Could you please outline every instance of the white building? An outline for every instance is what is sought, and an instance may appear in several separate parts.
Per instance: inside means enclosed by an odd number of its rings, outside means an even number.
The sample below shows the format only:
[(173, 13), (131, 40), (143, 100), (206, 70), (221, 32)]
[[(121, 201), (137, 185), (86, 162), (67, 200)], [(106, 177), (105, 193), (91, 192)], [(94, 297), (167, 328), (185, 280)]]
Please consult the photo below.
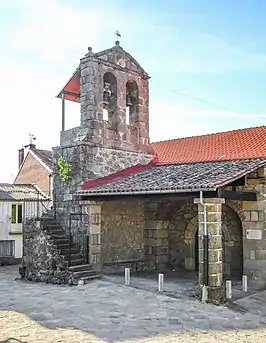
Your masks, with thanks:
[(50, 207), (51, 203), (48, 197), (35, 185), (13, 184), (0, 184), (0, 265), (20, 262), (22, 257), (23, 241), (22, 232), (23, 234), (23, 222), (24, 218), (41, 216), (44, 211)]

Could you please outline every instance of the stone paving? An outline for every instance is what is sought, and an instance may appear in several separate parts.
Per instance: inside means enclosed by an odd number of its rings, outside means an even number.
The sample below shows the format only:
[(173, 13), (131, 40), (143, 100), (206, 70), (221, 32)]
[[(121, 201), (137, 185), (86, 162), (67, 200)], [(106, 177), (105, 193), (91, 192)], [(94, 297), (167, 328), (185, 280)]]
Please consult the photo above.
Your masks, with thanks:
[(178, 298), (174, 298), (141, 289), (126, 286), (105, 280), (96, 280), (84, 286), (71, 287), (29, 283), (14, 280), (17, 275), (17, 267), (0, 267), (0, 342), (21, 342), (25, 343), (50, 342), (134, 342), (219, 342), (266, 342), (265, 316), (260, 313), (239, 313), (226, 308), (200, 303), (186, 294)]

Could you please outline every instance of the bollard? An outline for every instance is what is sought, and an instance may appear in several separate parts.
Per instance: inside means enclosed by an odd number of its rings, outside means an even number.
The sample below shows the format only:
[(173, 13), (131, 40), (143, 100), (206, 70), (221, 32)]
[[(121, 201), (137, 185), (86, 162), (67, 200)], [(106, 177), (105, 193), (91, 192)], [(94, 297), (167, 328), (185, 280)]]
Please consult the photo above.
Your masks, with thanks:
[(227, 299), (231, 299), (232, 297), (232, 282), (229, 280), (227, 280), (226, 283), (226, 297)]
[(164, 275), (160, 273), (158, 276), (158, 292), (163, 292), (164, 279)]
[(125, 268), (125, 284), (128, 285), (130, 284), (130, 268)]
[(85, 283), (83, 279), (80, 279), (78, 282), (78, 286), (83, 286)]
[(206, 302), (208, 299), (208, 289), (206, 285), (203, 285), (202, 290), (202, 302)]
[(247, 277), (248, 276), (244, 275), (242, 277), (242, 289), (244, 292), (248, 292)]

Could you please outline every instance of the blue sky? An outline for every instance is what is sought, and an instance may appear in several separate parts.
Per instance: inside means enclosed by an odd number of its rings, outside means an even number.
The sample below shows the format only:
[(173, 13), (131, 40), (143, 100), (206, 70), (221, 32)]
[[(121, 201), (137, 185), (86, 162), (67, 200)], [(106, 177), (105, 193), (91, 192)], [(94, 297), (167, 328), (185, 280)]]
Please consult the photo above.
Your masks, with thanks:
[[(28, 133), (32, 132), (37, 136), (37, 147), (49, 149), (59, 143), (60, 122), (60, 101), (55, 96), (76, 68), (80, 59), (87, 51), (87, 46), (92, 46), (95, 52), (112, 46), (115, 40), (114, 31), (119, 29), (122, 35), (121, 45), (134, 56), (150, 75), (150, 105), (151, 137), (152, 141), (266, 124), (266, 103), (265, 99), (266, 79), (266, 2), (262, 0), (172, 0), (143, 1), (109, 0), (96, 1), (85, 0), (3, 0), (0, 3), (0, 26), (1, 52), (0, 56), (1, 90), (1, 100), (0, 104), (1, 116), (0, 155), (5, 164), (0, 171), (0, 182), (12, 182), (17, 172), (17, 149), (28, 142)], [(68, 103), (67, 108), (67, 126), (71, 127), (79, 125), (79, 105)], [(201, 99), (215, 105), (205, 103), (193, 98)]]

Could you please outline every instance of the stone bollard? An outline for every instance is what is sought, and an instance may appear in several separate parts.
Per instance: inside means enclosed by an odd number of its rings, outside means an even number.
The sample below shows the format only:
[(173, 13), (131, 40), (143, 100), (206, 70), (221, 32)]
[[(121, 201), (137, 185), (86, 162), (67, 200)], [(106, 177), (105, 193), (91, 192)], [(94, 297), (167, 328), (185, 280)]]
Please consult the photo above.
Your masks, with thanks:
[(85, 284), (84, 280), (80, 279), (78, 282), (78, 286), (83, 286)]
[(244, 275), (242, 277), (242, 291), (247, 292), (248, 292), (247, 277), (248, 276)]
[(125, 283), (126, 285), (130, 285), (130, 268), (125, 268)]
[(202, 302), (206, 302), (208, 299), (208, 289), (206, 285), (203, 285), (202, 288), (202, 299), (201, 297)]
[(231, 280), (227, 280), (226, 283), (226, 297), (227, 299), (231, 299), (232, 297), (232, 284)]
[(164, 280), (164, 274), (160, 273), (158, 276), (158, 292), (163, 292)]

